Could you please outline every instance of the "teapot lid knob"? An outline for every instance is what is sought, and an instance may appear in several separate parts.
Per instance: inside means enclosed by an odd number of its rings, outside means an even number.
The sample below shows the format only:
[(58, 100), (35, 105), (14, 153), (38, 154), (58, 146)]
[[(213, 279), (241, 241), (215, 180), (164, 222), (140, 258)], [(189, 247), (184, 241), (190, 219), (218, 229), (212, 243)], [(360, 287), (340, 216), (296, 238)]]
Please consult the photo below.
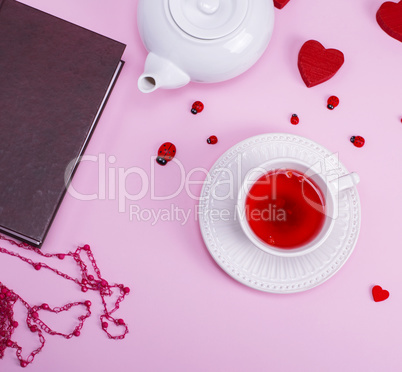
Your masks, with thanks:
[(174, 21), (180, 29), (189, 35), (199, 39), (210, 40), (224, 37), (232, 33), (239, 27), (246, 17), (250, 0), (168, 0), (170, 14)]
[(198, 0), (198, 8), (203, 12), (206, 14), (211, 14), (215, 13), (218, 9), (220, 4), (220, 0)]

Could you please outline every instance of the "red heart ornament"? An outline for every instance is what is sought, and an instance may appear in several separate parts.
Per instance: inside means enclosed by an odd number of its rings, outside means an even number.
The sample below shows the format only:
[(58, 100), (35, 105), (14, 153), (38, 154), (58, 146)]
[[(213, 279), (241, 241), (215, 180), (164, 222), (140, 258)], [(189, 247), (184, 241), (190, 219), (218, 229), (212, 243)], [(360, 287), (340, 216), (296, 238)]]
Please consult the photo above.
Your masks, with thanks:
[(274, 0), (274, 6), (279, 9), (281, 9), (290, 1), (288, 0)]
[(307, 87), (312, 87), (328, 80), (333, 77), (343, 64), (344, 62), (344, 56), (341, 51), (334, 49), (326, 49), (322, 44), (315, 40), (309, 40), (303, 44), (299, 52), (298, 59), (298, 66), (301, 76)]
[(377, 21), (380, 26), (387, 34), (396, 39), (402, 42), (402, 0), (398, 3), (390, 2), (386, 2), (381, 5), (377, 12), (376, 17)]
[(377, 285), (372, 288), (372, 292), (373, 298), (375, 302), (378, 302), (386, 300), (389, 296), (389, 292), (387, 290), (383, 290), (381, 286)]

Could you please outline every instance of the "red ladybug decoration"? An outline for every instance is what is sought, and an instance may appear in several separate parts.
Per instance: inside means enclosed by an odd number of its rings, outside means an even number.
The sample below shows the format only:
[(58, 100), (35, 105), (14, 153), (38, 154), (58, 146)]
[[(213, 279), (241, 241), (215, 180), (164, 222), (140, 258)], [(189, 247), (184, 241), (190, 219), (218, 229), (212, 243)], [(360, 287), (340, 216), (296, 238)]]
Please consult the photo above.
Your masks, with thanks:
[(216, 144), (218, 142), (218, 138), (214, 135), (212, 136), (211, 136), (207, 139), (207, 143), (210, 144)]
[(203, 111), (204, 107), (204, 105), (201, 101), (198, 101), (194, 102), (192, 106), (191, 113), (195, 114), (194, 115)]
[(365, 142), (365, 139), (363, 137), (359, 136), (352, 136), (350, 139), (350, 140), (354, 145), (355, 146), (359, 148), (364, 146)]
[(298, 114), (293, 114), (290, 120), (291, 124), (296, 125), (299, 123), (299, 119), (297, 115)]
[(328, 109), (332, 110), (339, 105), (339, 98), (335, 96), (332, 96), (328, 98), (327, 103), (327, 107)]
[(158, 151), (158, 155), (156, 159), (157, 163), (163, 166), (167, 164), (167, 162), (171, 161), (175, 155), (176, 153), (176, 149), (175, 145), (169, 142), (164, 142), (160, 147)]

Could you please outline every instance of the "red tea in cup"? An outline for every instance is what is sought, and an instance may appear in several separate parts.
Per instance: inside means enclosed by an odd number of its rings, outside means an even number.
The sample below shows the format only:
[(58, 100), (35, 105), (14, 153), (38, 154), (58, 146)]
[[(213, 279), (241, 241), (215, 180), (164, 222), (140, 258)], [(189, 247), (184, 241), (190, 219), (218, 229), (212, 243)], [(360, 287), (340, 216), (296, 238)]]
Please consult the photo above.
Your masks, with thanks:
[(289, 249), (301, 247), (313, 241), (319, 234), (325, 222), (325, 199), (321, 190), (311, 179), (300, 172), (292, 169), (278, 169), (269, 172), (260, 177), (251, 187), (246, 197), (245, 204), (245, 216), (252, 231), (261, 241), (276, 248)]

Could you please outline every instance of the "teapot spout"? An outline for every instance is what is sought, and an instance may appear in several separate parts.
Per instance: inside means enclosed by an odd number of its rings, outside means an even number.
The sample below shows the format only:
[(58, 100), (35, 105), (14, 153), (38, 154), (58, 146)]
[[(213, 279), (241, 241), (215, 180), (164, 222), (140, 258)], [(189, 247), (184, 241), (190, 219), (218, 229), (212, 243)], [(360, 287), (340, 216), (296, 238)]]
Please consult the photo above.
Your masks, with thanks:
[(189, 83), (190, 77), (173, 63), (168, 60), (157, 55), (152, 52), (148, 54), (145, 64), (144, 73), (138, 78), (138, 87), (141, 92), (146, 93), (152, 92), (158, 88), (172, 89), (181, 87)]

